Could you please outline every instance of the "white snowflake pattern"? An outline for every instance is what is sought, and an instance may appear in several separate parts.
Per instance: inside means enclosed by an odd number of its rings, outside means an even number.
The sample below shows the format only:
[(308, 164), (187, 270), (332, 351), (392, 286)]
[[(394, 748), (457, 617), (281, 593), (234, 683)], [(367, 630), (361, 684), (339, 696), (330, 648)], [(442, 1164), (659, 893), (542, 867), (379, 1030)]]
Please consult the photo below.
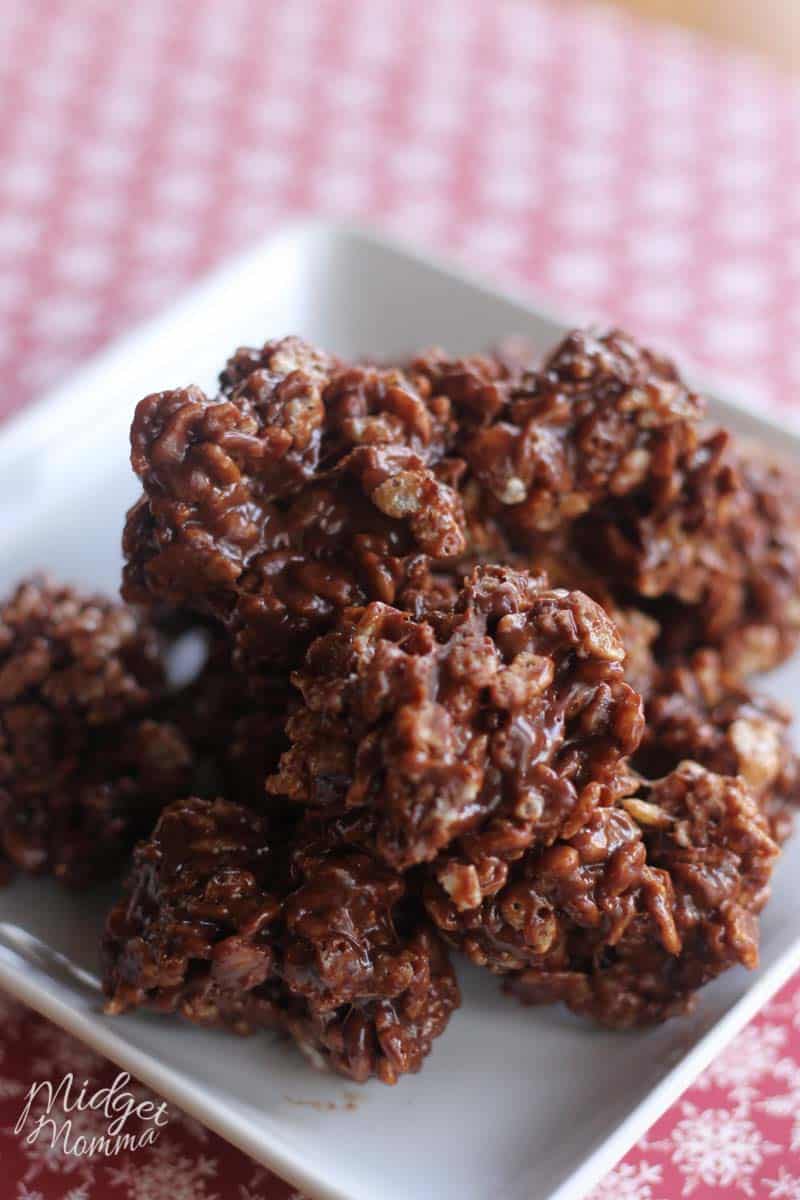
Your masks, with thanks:
[(44, 1200), (43, 1194), (39, 1191), (34, 1191), (29, 1189), (25, 1181), (21, 1181), (17, 1186), (16, 1200)]
[(771, 1018), (781, 1021), (789, 1021), (794, 1028), (800, 1031), (800, 987), (798, 987), (788, 1000), (777, 1000), (768, 1005), (764, 1012)]
[(0, 1077), (0, 1101), (22, 1095), (27, 1089), (26, 1084), (18, 1080), (11, 1078)]
[(756, 1107), (772, 1116), (780, 1118), (784, 1117), (792, 1119), (791, 1148), (794, 1152), (800, 1150), (800, 1064), (791, 1059), (785, 1059), (776, 1066), (774, 1073), (775, 1078), (783, 1082), (787, 1087), (787, 1091), (782, 1094), (769, 1097), (757, 1103)]
[(767, 1194), (770, 1200), (800, 1200), (800, 1178), (791, 1175), (783, 1165), (778, 1172), (777, 1179), (764, 1179), (764, 1183), (769, 1189)]
[(34, 1038), (40, 1048), (32, 1061), (31, 1068), (34, 1078), (49, 1080), (56, 1085), (63, 1075), (72, 1072), (77, 1083), (93, 1076), (103, 1068), (104, 1062), (103, 1058), (68, 1033), (54, 1025), (45, 1022), (36, 1024), (33, 1033)]
[[(63, 1139), (54, 1140), (46, 1126), (34, 1142), (28, 1143), (25, 1139), (26, 1133), (34, 1128), (37, 1115), (45, 1109), (44, 1098), (40, 1095), (31, 1110), (31, 1117), (25, 1133), (19, 1135), (12, 1129), (4, 1129), (3, 1133), (16, 1139), (22, 1138), (21, 1148), (29, 1164), (23, 1179), (30, 1183), (45, 1173), (77, 1176), (84, 1185), (90, 1183), (94, 1177), (94, 1164), (101, 1156), (101, 1149), (83, 1154), (65, 1152)], [(102, 1113), (87, 1109), (74, 1111), (69, 1114), (69, 1144), (73, 1147), (79, 1138), (90, 1140), (106, 1133), (106, 1120)], [(60, 1125), (59, 1118), (54, 1114), (53, 1119)]]
[(654, 1200), (652, 1185), (661, 1184), (662, 1168), (659, 1164), (651, 1164), (643, 1161), (637, 1164), (623, 1162), (613, 1169), (589, 1195), (586, 1200)]
[[(269, 1200), (269, 1195), (267, 1191), (258, 1190), (254, 1190), (252, 1184), (239, 1184), (238, 1200)], [(287, 1200), (307, 1200), (307, 1198), (298, 1192), (293, 1192), (288, 1196)], [(272, 1181), (268, 1179), (264, 1179), (267, 1186), (272, 1191)]]
[[(268, 1200), (268, 1193), (272, 1190), (273, 1180), (271, 1173), (261, 1166), (256, 1166), (248, 1183), (240, 1185), (238, 1200)], [(299, 1191), (292, 1191), (286, 1200), (308, 1200), (307, 1196)]]
[(746, 1104), (734, 1109), (710, 1109), (702, 1111), (689, 1101), (681, 1104), (682, 1117), (663, 1141), (647, 1143), (650, 1148), (668, 1152), (672, 1161), (684, 1177), (682, 1195), (689, 1196), (701, 1185), (713, 1189), (720, 1189), (720, 1195), (728, 1200), (738, 1193), (754, 1197), (753, 1179), (767, 1157), (780, 1151), (781, 1147), (768, 1141), (749, 1117)]
[(751, 1025), (745, 1029), (697, 1080), (695, 1086), (703, 1091), (715, 1086), (726, 1090), (734, 1101), (742, 1101), (757, 1094), (756, 1083), (775, 1072), (788, 1036), (785, 1028), (775, 1025)]
[(113, 1186), (125, 1189), (126, 1200), (219, 1200), (218, 1194), (206, 1191), (207, 1181), (214, 1178), (217, 1172), (217, 1161), (201, 1155), (193, 1159), (181, 1153), (180, 1147), (161, 1139), (144, 1157), (132, 1156), (116, 1168), (109, 1168), (108, 1175)]

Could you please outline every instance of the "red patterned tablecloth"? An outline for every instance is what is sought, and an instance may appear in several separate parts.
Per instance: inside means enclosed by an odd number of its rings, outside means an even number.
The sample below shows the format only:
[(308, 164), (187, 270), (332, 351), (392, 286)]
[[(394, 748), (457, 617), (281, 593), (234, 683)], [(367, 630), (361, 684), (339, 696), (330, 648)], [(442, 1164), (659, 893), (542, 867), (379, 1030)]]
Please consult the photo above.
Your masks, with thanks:
[[(611, 315), (637, 332), (736, 377), (755, 406), (796, 420), (800, 411), (800, 92), (749, 59), (724, 55), (680, 32), (642, 28), (608, 9), (474, 0), (1, 0), (0, 22), (0, 413), (20, 408), (114, 335), (177, 295), (204, 270), (290, 215), (309, 212), (356, 217), (465, 259), (497, 278), (551, 296), (567, 312)], [(594, 1193), (606, 1200), (719, 1200), (736, 1197), (800, 1200), (800, 980), (794, 980)], [(45, 1154), (12, 1133), (22, 1098), (32, 1079), (59, 1077), (70, 1069), (102, 1079), (116, 1073), (50, 1025), (10, 1004), (0, 1020), (0, 1192), (17, 1200), (161, 1200), (283, 1200), (293, 1191), (203, 1128), (174, 1112), (156, 1147), (104, 1161)]]

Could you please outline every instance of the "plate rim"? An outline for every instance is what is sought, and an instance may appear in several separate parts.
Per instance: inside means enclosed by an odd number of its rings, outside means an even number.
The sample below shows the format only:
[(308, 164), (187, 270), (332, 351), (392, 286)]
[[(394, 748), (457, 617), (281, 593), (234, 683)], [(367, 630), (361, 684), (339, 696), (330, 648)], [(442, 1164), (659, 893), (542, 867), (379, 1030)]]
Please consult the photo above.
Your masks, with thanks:
[[(289, 240), (337, 239), (379, 248), (425, 269), (432, 268), (453, 282), (522, 309), (531, 316), (569, 328), (582, 324), (604, 325), (603, 313), (598, 313), (594, 319), (582, 320), (582, 313), (571, 314), (536, 288), (516, 288), (507, 283), (497, 286), (488, 275), (375, 226), (313, 216), (285, 221), (267, 234), (200, 276), (175, 300), (118, 335), (77, 366), (67, 381), (42, 393), (0, 421), (0, 467), (9, 442), (19, 441), (23, 451), (42, 446), (63, 435), (63, 428), (55, 427), (43, 436), (44, 417), (63, 416), (70, 407), (74, 392), (94, 375), (112, 368), (116, 360), (135, 353), (137, 344), (149, 341), (165, 324), (178, 323), (202, 302), (279, 243)], [(693, 388), (712, 399), (716, 410), (729, 410), (755, 430), (794, 442), (800, 452), (800, 418), (780, 420), (772, 413), (755, 413), (746, 400), (747, 390), (726, 374), (697, 365), (690, 357), (667, 346), (667, 353), (678, 359), (681, 372)], [(666, 343), (645, 339), (658, 350)], [(68, 429), (68, 433), (79, 429), (79, 423)]]
[[(538, 291), (495, 286), (486, 276), (375, 228), (318, 217), (301, 217), (284, 223), (198, 280), (173, 303), (122, 334), (74, 370), (69, 380), (5, 419), (0, 428), (0, 469), (4, 459), (47, 447), (52, 441), (78, 432), (84, 421), (63, 425), (77, 392), (163, 331), (164, 326), (183, 321), (211, 295), (281, 243), (323, 239), (379, 248), (424, 270), (433, 268), (450, 282), (520, 308), (529, 316), (570, 328), (576, 322)], [(0, 944), (0, 986), (106, 1057), (291, 1184), (319, 1200), (362, 1200), (304, 1168), (300, 1156), (274, 1138), (268, 1148), (250, 1133), (249, 1124), (232, 1111), (205, 1108), (200, 1090), (180, 1069), (165, 1064), (108, 1026), (111, 1018), (72, 1006), (47, 990), (48, 973), (9, 945)], [(547, 1200), (579, 1200), (613, 1167), (800, 967), (800, 930), (792, 942), (751, 981), (746, 990), (604, 1139), (550, 1192)], [(736, 385), (722, 376), (694, 366), (681, 356), (681, 368), (694, 387), (710, 396), (718, 413), (728, 412), (754, 432), (800, 451), (800, 432), (769, 414), (755, 414)]]

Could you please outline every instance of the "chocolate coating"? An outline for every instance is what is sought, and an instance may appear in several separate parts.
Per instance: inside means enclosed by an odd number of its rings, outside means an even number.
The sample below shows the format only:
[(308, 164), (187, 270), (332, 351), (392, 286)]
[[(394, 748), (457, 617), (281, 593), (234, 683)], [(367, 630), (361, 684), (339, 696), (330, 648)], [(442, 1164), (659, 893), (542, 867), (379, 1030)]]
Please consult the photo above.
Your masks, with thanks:
[(529, 851), (516, 862), (503, 885), (473, 892), (461, 885), (452, 862), (436, 863), (430, 868), (425, 897), (429, 913), (448, 939), (478, 964), (509, 977), (507, 988), (528, 1003), (565, 1002), (571, 1009), (614, 1028), (661, 1021), (690, 1007), (697, 989), (737, 962), (753, 968), (758, 960), (758, 916), (768, 896), (770, 875), (778, 852), (758, 805), (742, 781), (717, 775), (687, 761), (662, 780), (640, 786), (614, 804), (597, 808), (581, 829), (544, 850)]
[(720, 774), (742, 777), (766, 816), (773, 838), (781, 844), (792, 831), (794, 811), (800, 801), (800, 762), (792, 746), (789, 713), (775, 701), (732, 682), (725, 675), (720, 654), (709, 650), (696, 653), (687, 663), (661, 671), (646, 707), (646, 731), (634, 763), (644, 774), (654, 777), (664, 774), (689, 758)]
[(785, 714), (744, 682), (789, 655), (800, 631), (800, 494), (790, 467), (704, 423), (705, 405), (668, 360), (614, 330), (572, 332), (543, 360), (522, 349), (454, 359), (435, 349), (395, 365), (349, 364), (294, 337), (239, 349), (225, 365), (215, 397), (191, 386), (147, 397), (138, 405), (131, 434), (132, 462), (144, 490), (126, 523), (124, 595), (139, 604), (184, 606), (212, 624), (215, 651), (199, 679), (172, 701), (193, 757), (213, 763), (207, 795), (229, 797), (175, 802), (137, 853), (128, 894), (108, 920), (107, 985), (112, 1009), (150, 1005), (241, 1030), (270, 1025), (290, 1033), (312, 1060), (358, 1080), (416, 1071), (458, 1000), (442, 938), (503, 979), (527, 1003), (555, 1001), (617, 1029), (661, 1020), (690, 1008), (697, 989), (733, 964), (757, 962), (758, 917), (800, 784)]
[(192, 760), (190, 749), (176, 726), (162, 718), (164, 674), (156, 632), (128, 609), (103, 597), (88, 596), (35, 576), (21, 583), (0, 609), (0, 840), (5, 858), (21, 870), (52, 875), (71, 886), (85, 886), (102, 877), (113, 876), (136, 837), (147, 833), (162, 805), (190, 783)]
[(438, 352), (418, 359), (411, 368), (428, 381), (432, 395), (445, 394), (452, 402), (460, 422), (459, 451), (501, 520), (516, 538), (530, 544), (531, 538), (559, 529), (610, 496), (626, 495), (660, 474), (663, 462), (675, 456), (694, 437), (703, 402), (682, 383), (672, 363), (643, 348), (618, 329), (603, 333), (576, 331), (568, 335), (538, 367), (519, 370), (500, 357), (482, 356), (451, 362)]
[(562, 1001), (575, 1011), (609, 1027), (622, 1029), (661, 1021), (690, 1010), (695, 1003), (697, 990), (737, 963), (752, 969), (758, 964), (758, 915), (769, 897), (769, 881), (778, 851), (756, 802), (741, 781), (712, 774), (696, 764), (686, 762), (626, 805), (641, 827), (646, 850), (646, 866), (630, 919), (607, 940), (605, 923), (593, 929), (570, 925), (561, 962), (528, 967), (510, 979), (506, 987), (525, 1003)]
[(417, 1071), (459, 1001), (458, 988), (443, 947), (409, 895), (405, 879), (382, 864), (334, 823), (309, 822), (284, 841), (282, 833), (275, 839), (264, 816), (222, 800), (194, 799), (174, 803), (163, 813), (151, 839), (137, 848), (126, 897), (110, 913), (104, 940), (105, 987), (111, 1014), (143, 1005), (181, 1014), (194, 1022), (224, 1025), (244, 1034), (262, 1026), (285, 1029), (314, 1063), (362, 1082), (372, 1075), (391, 1084), (402, 1074)]
[(293, 676), (305, 702), (288, 720), (287, 731), (292, 744), (267, 788), (299, 803), (323, 809), (341, 804), (377, 812), (376, 850), (399, 870), (430, 859), (460, 836), (469, 836), (479, 858), (488, 857), (492, 865), (532, 844), (551, 842), (595, 804), (604, 788), (612, 790), (626, 773), (620, 761), (636, 747), (642, 732), (641, 700), (623, 679), (624, 650), (607, 615), (584, 594), (548, 590), (542, 578), (499, 567), (480, 567), (466, 583), (454, 608), (421, 620), (381, 604), (346, 611), (338, 628), (310, 648), (304, 667)]
[(672, 461), (659, 487), (606, 502), (576, 525), (574, 539), (622, 602), (639, 604), (657, 617), (663, 632), (656, 651), (662, 663), (679, 659), (703, 646), (718, 648), (728, 675), (741, 680), (777, 665), (793, 651), (800, 628), (800, 512), (796, 474), (735, 442), (722, 429), (697, 439)]
[(241, 351), (223, 374), (223, 392), (213, 400), (194, 387), (149, 396), (138, 405), (131, 433), (132, 463), (144, 487), (143, 497), (129, 513), (123, 542), (127, 561), (123, 591), (128, 600), (152, 602), (155, 598), (213, 613), (234, 632), (240, 653), (249, 664), (297, 662), (310, 638), (329, 627), (343, 606), (375, 599), (394, 602), (417, 555), (449, 559), (465, 550), (463, 511), (456, 490), (437, 474), (450, 417), (445, 399), (427, 405), (398, 370), (346, 367), (295, 338), (267, 344), (260, 353)]

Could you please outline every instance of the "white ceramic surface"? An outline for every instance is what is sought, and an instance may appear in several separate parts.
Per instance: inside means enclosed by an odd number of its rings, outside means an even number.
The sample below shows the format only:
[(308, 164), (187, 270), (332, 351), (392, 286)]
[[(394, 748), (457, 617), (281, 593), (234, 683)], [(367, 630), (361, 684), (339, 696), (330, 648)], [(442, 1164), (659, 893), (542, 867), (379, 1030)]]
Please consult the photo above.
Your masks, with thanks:
[[(796, 914), (796, 879), (800, 870), (800, 838), (787, 847), (763, 924), (762, 967), (755, 975), (735, 970), (708, 989), (695, 1015), (651, 1031), (620, 1035), (598, 1032), (560, 1009), (526, 1011), (500, 996), (495, 979), (461, 968), (465, 1002), (420, 1075), (389, 1089), (375, 1083), (362, 1088), (315, 1073), (291, 1047), (269, 1036), (242, 1041), (149, 1016), (103, 1017), (95, 984), (97, 936), (108, 897), (74, 898), (48, 884), (22, 880), (0, 893), (0, 983), (316, 1198), (355, 1200), (576, 1200), (611, 1166), (800, 963), (800, 922)], [(114, 589), (119, 575), (122, 514), (137, 492), (128, 464), (127, 430), (134, 402), (148, 391), (194, 381), (207, 386), (233, 346), (295, 331), (345, 355), (361, 351), (389, 354), (436, 342), (457, 353), (482, 347), (509, 333), (522, 333), (543, 347), (556, 342), (564, 325), (526, 305), (370, 236), (317, 224), (293, 227), (270, 240), (193, 292), (183, 304), (106, 353), (53, 396), (0, 431), (0, 586), (4, 590), (27, 569), (44, 565), (66, 579)], [(732, 425), (800, 453), (798, 440), (722, 401), (715, 409)], [(790, 702), (799, 690), (800, 666), (788, 666), (771, 678), (769, 689)]]

